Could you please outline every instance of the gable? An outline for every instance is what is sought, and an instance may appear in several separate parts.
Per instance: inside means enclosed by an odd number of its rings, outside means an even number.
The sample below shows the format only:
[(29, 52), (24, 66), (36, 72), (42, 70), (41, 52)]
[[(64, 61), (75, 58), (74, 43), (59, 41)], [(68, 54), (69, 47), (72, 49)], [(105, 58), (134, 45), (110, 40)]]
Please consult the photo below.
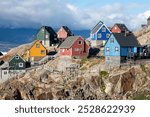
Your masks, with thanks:
[(37, 49), (36, 45), (37, 46), (38, 43), (39, 45), (39, 47), (37, 48), (46, 50), (45, 46), (42, 44), (40, 40), (37, 40), (32, 46), (30, 49), (31, 52), (32, 49), (35, 50)]
[(16, 63), (16, 61), (19, 62), (25, 62), (25, 61), (21, 56), (17, 54), (17, 56), (16, 54), (13, 58), (12, 56), (12, 59), (9, 60), (9, 64), (10, 63), (15, 61)]
[[(104, 52), (106, 57), (107, 56), (120, 56), (120, 48), (121, 48), (119, 44), (114, 36), (115, 35), (111, 35), (108, 41), (106, 42)], [(116, 51), (117, 48), (118, 51)], [(109, 51), (108, 52), (108, 50), (109, 50)]]
[(117, 33), (121, 32), (121, 29), (116, 25), (113, 26), (111, 31), (113, 32), (117, 32)]

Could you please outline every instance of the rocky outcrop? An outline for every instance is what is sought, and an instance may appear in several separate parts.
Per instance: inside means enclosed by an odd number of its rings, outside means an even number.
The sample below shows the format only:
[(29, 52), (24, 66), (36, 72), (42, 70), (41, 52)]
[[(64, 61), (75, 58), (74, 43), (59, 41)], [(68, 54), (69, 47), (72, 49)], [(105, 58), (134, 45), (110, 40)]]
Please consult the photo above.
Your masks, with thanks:
[(146, 43), (150, 38), (150, 26), (142, 28), (139, 30), (134, 32), (134, 34), (137, 38), (141, 45), (145, 45)]
[[(147, 98), (150, 93), (150, 64), (137, 65), (130, 68), (130, 65), (129, 67), (121, 68), (117, 68), (112, 71), (99, 71), (102, 69), (98, 68), (99, 64), (93, 66), (89, 69), (85, 70), (78, 69), (78, 74), (75, 76), (69, 75), (65, 72), (59, 72), (61, 71), (54, 72), (57, 70), (53, 69), (58, 65), (53, 66), (52, 63), (57, 63), (56, 62), (55, 59), (53, 62), (37, 68), (26, 72), (26, 73), (22, 74), (16, 78), (13, 78), (7, 81), (0, 86), (0, 99), (11, 100), (65, 100), (69, 100), (76, 99), (80, 100), (103, 99), (140, 99), (144, 97), (144, 99), (148, 99)], [(97, 68), (97, 70), (93, 71), (94, 68)]]

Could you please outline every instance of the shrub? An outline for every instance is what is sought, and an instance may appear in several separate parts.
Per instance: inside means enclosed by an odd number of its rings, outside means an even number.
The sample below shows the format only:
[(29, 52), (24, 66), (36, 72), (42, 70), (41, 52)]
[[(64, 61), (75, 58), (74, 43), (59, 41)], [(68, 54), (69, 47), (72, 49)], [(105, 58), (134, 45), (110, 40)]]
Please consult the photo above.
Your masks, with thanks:
[(106, 71), (100, 71), (99, 73), (100, 77), (105, 78), (109, 76), (109, 73)]

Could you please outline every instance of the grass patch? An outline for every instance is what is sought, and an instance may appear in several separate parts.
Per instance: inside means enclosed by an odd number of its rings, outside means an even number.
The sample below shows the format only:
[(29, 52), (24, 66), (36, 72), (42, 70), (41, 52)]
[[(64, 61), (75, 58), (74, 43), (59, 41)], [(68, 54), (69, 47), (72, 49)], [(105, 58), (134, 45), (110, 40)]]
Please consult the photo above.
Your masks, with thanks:
[(106, 71), (100, 71), (99, 74), (101, 78), (107, 78), (109, 75), (110, 74)]
[(150, 100), (150, 94), (148, 94), (144, 92), (136, 94), (133, 98), (133, 100)]

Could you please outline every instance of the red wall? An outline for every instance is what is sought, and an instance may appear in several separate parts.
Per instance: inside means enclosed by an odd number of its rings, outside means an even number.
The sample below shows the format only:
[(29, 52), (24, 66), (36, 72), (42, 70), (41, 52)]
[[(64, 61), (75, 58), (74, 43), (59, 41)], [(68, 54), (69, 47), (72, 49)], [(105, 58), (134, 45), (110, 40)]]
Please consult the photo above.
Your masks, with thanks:
[[(75, 42), (71, 48), (67, 50), (68, 49), (64, 49), (64, 53), (62, 48), (61, 50), (60, 48), (60, 56), (74, 56), (79, 57), (88, 56), (89, 51), (89, 47), (85, 42), (86, 49), (85, 53), (84, 51), (83, 53), (84, 49), (84, 43), (85, 41), (81, 38), (80, 36), (76, 42)], [(82, 43), (80, 46), (79, 41), (82, 41)], [(79, 51), (76, 51), (77, 50)]]
[(72, 48), (68, 49), (62, 49), (61, 47), (60, 52), (60, 56), (71, 56), (72, 54)]
[(59, 31), (58, 30), (57, 35), (59, 35), (58, 38), (65, 39), (67, 38), (67, 32), (61, 27)]
[(112, 27), (111, 32), (114, 33), (121, 33), (121, 32), (120, 28), (116, 25)]

